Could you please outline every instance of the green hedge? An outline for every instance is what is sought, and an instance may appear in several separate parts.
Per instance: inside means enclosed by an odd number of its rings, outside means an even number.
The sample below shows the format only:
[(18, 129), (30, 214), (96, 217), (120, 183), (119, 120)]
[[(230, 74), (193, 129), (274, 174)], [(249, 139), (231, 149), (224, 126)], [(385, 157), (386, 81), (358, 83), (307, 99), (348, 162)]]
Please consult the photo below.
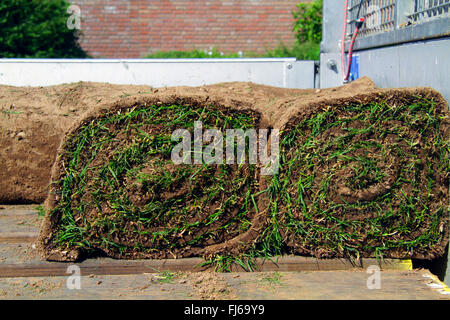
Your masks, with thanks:
[(83, 51), (78, 42), (79, 35), (77, 30), (70, 30), (67, 26), (67, 21), (70, 15), (66, 11), (70, 4), (64, 0), (48, 0), (44, 1), (34, 0), (2, 0), (0, 3), (0, 58), (82, 58), (87, 57), (87, 53)]

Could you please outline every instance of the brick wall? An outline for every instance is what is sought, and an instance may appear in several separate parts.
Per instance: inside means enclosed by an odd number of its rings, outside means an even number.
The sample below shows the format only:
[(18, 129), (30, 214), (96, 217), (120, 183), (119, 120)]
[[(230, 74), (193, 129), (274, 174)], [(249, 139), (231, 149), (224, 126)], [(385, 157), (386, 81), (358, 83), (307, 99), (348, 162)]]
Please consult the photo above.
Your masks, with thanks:
[(235, 52), (242, 51), (263, 52), (268, 48), (274, 48), (282, 41), (287, 44), (294, 42), (294, 35), (292, 31), (293, 18), (291, 13), (300, 0), (229, 0), (222, 1), (214, 0), (181, 0), (75, 0), (71, 3), (78, 5), (81, 9), (83, 37), (81, 43), (83, 48), (96, 58), (139, 58), (156, 51), (200, 49), (202, 50), (214, 47), (224, 52)]

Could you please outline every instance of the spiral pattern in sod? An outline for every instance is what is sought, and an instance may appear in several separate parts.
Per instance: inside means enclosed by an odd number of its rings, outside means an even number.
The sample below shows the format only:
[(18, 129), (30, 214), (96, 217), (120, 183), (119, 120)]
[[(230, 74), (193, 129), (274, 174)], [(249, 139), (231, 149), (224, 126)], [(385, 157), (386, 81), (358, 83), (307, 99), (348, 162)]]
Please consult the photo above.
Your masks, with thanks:
[(272, 212), (276, 219), (272, 224), (272, 237), (280, 242), (279, 246), (287, 246), (292, 252), (320, 257), (332, 257), (385, 256), (402, 258), (411, 257), (428, 257), (442, 254), (441, 241), (447, 237), (448, 193), (449, 162), (448, 158), (449, 142), (441, 130), (442, 115), (436, 110), (434, 102), (418, 97), (405, 104), (399, 104), (383, 101), (366, 104), (351, 104), (340, 106), (324, 106), (309, 116), (301, 117), (285, 130), (281, 143), (281, 170), (279, 175), (273, 179), (271, 184)]
[(259, 116), (251, 111), (238, 113), (225, 108), (178, 105), (152, 105), (135, 107), (106, 113), (85, 121), (67, 137), (59, 161), (61, 170), (60, 179), (53, 182), (53, 195), (59, 198), (50, 214), (60, 217), (49, 246), (66, 250), (76, 249), (84, 253), (102, 252), (117, 258), (173, 258), (204, 254), (207, 248), (220, 245), (248, 231), (252, 225), (252, 219), (257, 211), (255, 195), (258, 191), (258, 172), (255, 165), (195, 164), (175, 164), (171, 158), (173, 147), (181, 142), (172, 139), (172, 133), (178, 129), (186, 129), (193, 136), (194, 121), (202, 121), (203, 129), (214, 128), (226, 134), (226, 129), (250, 129), (258, 126)]

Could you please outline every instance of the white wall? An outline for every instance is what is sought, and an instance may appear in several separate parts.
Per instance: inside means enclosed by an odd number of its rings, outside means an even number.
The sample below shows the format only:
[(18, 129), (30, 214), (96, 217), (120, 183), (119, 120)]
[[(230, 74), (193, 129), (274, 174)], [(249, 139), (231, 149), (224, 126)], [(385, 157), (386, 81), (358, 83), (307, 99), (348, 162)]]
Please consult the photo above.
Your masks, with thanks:
[(250, 82), (286, 88), (314, 88), (314, 61), (298, 61), (294, 58), (255, 58), (253, 59), (132, 59), (128, 60), (100, 59), (0, 59), (0, 84), (18, 86), (45, 86), (82, 81), (105, 82), (114, 84), (149, 85), (154, 87), (175, 86), (196, 86), (223, 82), (238, 81)]

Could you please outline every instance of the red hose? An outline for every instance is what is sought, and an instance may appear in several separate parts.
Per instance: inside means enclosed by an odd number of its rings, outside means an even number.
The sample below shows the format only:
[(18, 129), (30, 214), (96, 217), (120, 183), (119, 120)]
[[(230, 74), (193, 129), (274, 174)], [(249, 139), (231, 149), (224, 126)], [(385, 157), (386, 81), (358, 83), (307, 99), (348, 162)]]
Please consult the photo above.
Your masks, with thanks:
[(347, 70), (345, 74), (344, 82), (348, 82), (350, 75), (351, 66), (352, 62), (353, 48), (358, 34), (360, 29), (362, 26), (365, 20), (364, 18), (360, 18), (356, 24), (355, 29), (355, 31), (352, 37), (349, 48), (348, 57)]
[(345, 78), (345, 72), (344, 74), (345, 66), (345, 43), (347, 28), (348, 8), (348, 0), (345, 0), (344, 9), (344, 23), (342, 36), (341, 45), (341, 68), (343, 77)]

